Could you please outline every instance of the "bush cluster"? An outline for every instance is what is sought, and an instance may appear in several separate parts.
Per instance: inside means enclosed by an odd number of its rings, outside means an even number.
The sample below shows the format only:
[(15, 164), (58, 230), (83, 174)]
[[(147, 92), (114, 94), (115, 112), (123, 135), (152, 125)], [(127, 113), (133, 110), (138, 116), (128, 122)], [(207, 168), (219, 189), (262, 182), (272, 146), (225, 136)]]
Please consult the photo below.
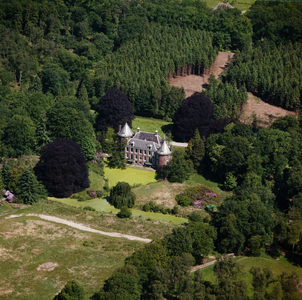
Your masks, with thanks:
[(175, 205), (173, 209), (162, 207), (164, 206), (157, 205), (154, 201), (150, 201), (150, 202), (145, 204), (143, 207), (143, 211), (147, 212), (151, 211), (152, 212), (160, 212), (164, 214), (171, 214), (175, 215), (179, 214), (179, 210), (177, 205)]
[(199, 186), (191, 187), (182, 192), (175, 196), (175, 199), (180, 206), (185, 206), (194, 205), (194, 207), (201, 208), (205, 203), (214, 202), (219, 202), (220, 198), (213, 190), (206, 186), (201, 185)]

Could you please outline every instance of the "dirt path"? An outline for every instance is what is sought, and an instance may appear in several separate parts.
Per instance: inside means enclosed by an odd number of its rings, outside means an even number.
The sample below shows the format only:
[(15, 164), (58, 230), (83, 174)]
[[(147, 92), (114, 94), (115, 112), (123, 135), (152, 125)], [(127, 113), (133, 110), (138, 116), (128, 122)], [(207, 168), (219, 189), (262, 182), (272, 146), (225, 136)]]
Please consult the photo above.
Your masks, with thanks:
[[(192, 267), (190, 273), (191, 271), (191, 273), (196, 271), (207, 267), (213, 265), (218, 261), (216, 259), (212, 261), (204, 264)], [(234, 253), (229, 253), (231, 254), (226, 254), (229, 256), (234, 257)]]
[(266, 127), (270, 125), (270, 115), (272, 116), (271, 121), (275, 121), (278, 117), (284, 116), (289, 114), (293, 115), (297, 115), (297, 113), (283, 109), (280, 107), (274, 106), (267, 103), (266, 103), (260, 99), (255, 97), (252, 93), (248, 92), (248, 98), (247, 102), (243, 104), (241, 110), (240, 121), (244, 123), (251, 123), (253, 116), (253, 115), (257, 114), (256, 115), (260, 121), (260, 125)]
[(170, 85), (179, 87), (183, 86), (187, 97), (191, 96), (194, 92), (200, 92), (203, 90), (202, 85), (208, 83), (208, 80), (210, 76), (210, 74), (214, 74), (216, 79), (217, 78), (218, 78), (220, 74), (224, 71), (229, 60), (229, 59), (233, 57), (234, 53), (224, 52), (219, 52), (214, 63), (212, 65), (207, 73), (208, 74), (203, 74), (202, 76), (192, 75), (181, 76), (175, 77), (169, 79)]
[(112, 232), (106, 232), (94, 229), (80, 223), (75, 222), (56, 217), (47, 215), (31, 213), (30, 214), (26, 214), (12, 215), (4, 218), (6, 219), (17, 218), (22, 216), (26, 216), (30, 217), (35, 216), (33, 217), (38, 217), (44, 220), (53, 222), (66, 225), (83, 231), (95, 233), (112, 237), (123, 238), (125, 238), (131, 240), (143, 242), (148, 243), (152, 241), (151, 239), (137, 237), (135, 236), (118, 233)]
[(187, 147), (188, 145), (188, 143), (173, 142), (171, 142), (169, 143), (173, 146), (180, 147)]

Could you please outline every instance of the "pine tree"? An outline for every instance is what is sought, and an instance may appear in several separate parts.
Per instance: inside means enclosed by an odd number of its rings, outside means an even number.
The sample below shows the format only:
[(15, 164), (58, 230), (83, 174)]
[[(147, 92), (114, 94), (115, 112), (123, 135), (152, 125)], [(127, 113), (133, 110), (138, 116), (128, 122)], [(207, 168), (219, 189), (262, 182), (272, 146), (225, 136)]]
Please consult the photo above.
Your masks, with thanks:
[(7, 188), (8, 184), (8, 180), (10, 173), (10, 168), (8, 164), (4, 163), (2, 167), (2, 179), (4, 187), (5, 188)]
[(39, 201), (40, 197), (39, 193), (40, 191), (40, 186), (37, 180), (32, 172), (30, 168), (26, 168), (22, 175), (20, 176), (19, 180), (20, 192), (21, 190), (20, 196), (24, 203), (27, 204), (32, 204)]
[(84, 83), (82, 83), (79, 88), (77, 97), (81, 100), (85, 102), (89, 103), (89, 100), (87, 90)]
[(201, 139), (198, 128), (197, 130), (196, 128), (192, 141), (192, 154), (191, 158), (193, 162), (195, 171), (196, 170), (198, 170), (201, 164), (201, 162), (205, 154), (205, 146), (204, 141)]

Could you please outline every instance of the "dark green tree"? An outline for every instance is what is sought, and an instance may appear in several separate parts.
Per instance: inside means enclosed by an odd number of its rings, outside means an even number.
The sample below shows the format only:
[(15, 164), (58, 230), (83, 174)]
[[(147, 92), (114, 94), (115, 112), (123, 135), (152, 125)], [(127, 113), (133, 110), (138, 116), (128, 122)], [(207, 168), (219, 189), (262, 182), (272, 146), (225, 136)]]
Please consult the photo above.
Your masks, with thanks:
[(19, 181), (18, 184), (20, 188), (20, 193), (19, 195), (24, 203), (27, 204), (32, 204), (39, 201), (41, 197), (40, 193), (41, 189), (40, 185), (35, 176), (30, 168), (26, 168), (22, 175), (19, 177)]
[(2, 175), (2, 179), (4, 187), (5, 188), (9, 187), (8, 186), (8, 182), (10, 173), (10, 168), (8, 164), (7, 163), (3, 163), (1, 175)]
[(193, 169), (191, 165), (185, 160), (185, 157), (183, 151), (179, 150), (175, 150), (173, 153), (173, 157), (161, 171), (158, 171), (157, 176), (159, 178), (163, 177), (167, 178), (170, 182), (179, 182), (181, 183), (188, 179), (191, 174), (193, 173)]
[(54, 300), (85, 300), (86, 298), (84, 290), (80, 284), (76, 281), (74, 280), (70, 280), (72, 281), (68, 281), (64, 288), (63, 288), (59, 294), (54, 297)]
[(117, 217), (122, 218), (130, 218), (132, 214), (131, 210), (126, 206), (123, 206), (120, 211), (120, 212), (117, 213)]
[(120, 209), (124, 206), (131, 208), (134, 206), (136, 198), (135, 193), (131, 192), (131, 188), (129, 184), (126, 182), (118, 182), (115, 186), (111, 188), (110, 193), (110, 204), (114, 206), (116, 208)]

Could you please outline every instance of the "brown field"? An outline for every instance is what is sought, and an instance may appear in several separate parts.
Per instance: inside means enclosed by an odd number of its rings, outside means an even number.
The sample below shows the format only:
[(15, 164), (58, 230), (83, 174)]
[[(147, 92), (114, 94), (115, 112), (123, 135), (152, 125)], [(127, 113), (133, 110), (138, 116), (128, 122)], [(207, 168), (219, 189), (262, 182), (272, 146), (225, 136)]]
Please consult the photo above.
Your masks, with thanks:
[[(283, 109), (269, 104), (256, 97), (252, 93), (248, 93), (248, 98), (247, 102), (242, 105), (240, 112), (240, 121), (244, 123), (251, 123), (255, 115), (258, 118), (260, 125), (265, 127), (269, 126), (270, 122), (274, 121), (279, 117), (284, 116), (288, 114), (297, 115), (297, 113)], [(219, 52), (218, 56), (212, 66), (208, 69), (206, 73), (201, 76), (194, 75), (178, 76), (169, 79), (170, 85), (179, 87), (183, 86), (185, 91), (186, 97), (190, 96), (195, 92), (202, 92), (203, 88), (203, 85), (207, 84), (210, 74), (214, 74), (216, 79), (218, 78), (221, 73), (225, 70), (228, 64), (230, 59), (233, 57), (234, 53), (224, 52)]]
[(242, 105), (240, 117), (240, 121), (244, 123), (251, 123), (254, 116), (258, 118), (260, 122), (260, 125), (264, 127), (268, 127), (271, 123), (279, 117), (284, 116), (290, 114), (297, 115), (297, 113), (283, 109), (279, 107), (271, 105), (254, 96), (250, 91), (248, 94), (248, 98), (247, 102)]

